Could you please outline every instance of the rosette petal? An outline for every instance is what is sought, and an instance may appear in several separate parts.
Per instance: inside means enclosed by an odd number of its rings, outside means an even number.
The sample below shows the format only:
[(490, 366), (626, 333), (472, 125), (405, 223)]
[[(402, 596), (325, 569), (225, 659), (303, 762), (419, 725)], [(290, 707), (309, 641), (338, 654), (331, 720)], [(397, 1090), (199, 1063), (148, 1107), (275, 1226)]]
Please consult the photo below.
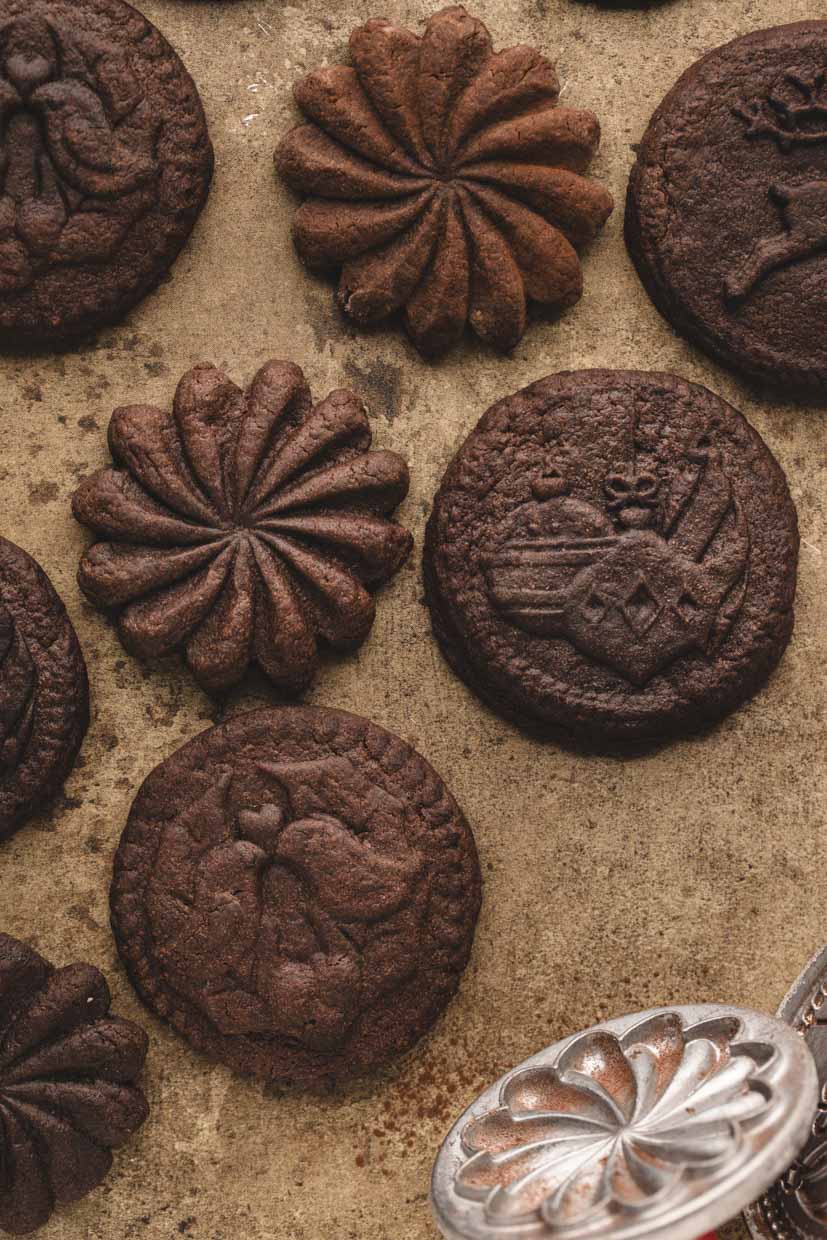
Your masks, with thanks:
[(228, 445), (233, 441), (244, 412), (244, 394), (222, 371), (209, 364), (200, 364), (188, 372), (180, 381), (174, 399), (173, 414), (189, 466), (204, 492), (210, 497), (220, 515), (225, 518), (230, 514), (224, 474), (224, 462)]
[(131, 546), (100, 542), (89, 548), (81, 560), (78, 577), (79, 584), (84, 594), (98, 606), (109, 607), (119, 606), (172, 583), (191, 576), (217, 556), (226, 544), (221, 542), (211, 543), (203, 546), (178, 550)]
[(319, 199), (310, 199), (299, 208), (294, 223), (293, 236), (296, 247), (306, 265), (315, 271), (335, 267), (393, 239), (415, 222), (428, 206), (432, 197), (432, 191), (427, 190), (390, 204), (350, 202), (329, 202)]
[(301, 111), (332, 137), (348, 148), (364, 156), (371, 161), (400, 173), (417, 176), (422, 170), (399, 146), (383, 125), (370, 103), (353, 68), (339, 65), (316, 70), (296, 84), (293, 92)]
[(345, 446), (366, 447), (370, 444), (371, 434), (364, 403), (354, 394), (342, 388), (332, 392), (309, 412), (285, 439), (276, 442), (266, 455), (250, 490), (245, 508), (252, 513), (291, 479), (333, 450)]
[(459, 167), (484, 159), (507, 158), (512, 160), (544, 163), (582, 173), (597, 149), (600, 139), (600, 128), (597, 118), (588, 111), (559, 107), (555, 107), (498, 123), (470, 137), (458, 154)]
[(266, 529), (271, 517), (295, 508), (334, 503), (363, 504), (374, 512), (388, 512), (397, 506), (407, 494), (409, 483), (408, 469), (402, 458), (391, 452), (373, 451), (354, 458), (342, 460), (281, 489), (257, 514)]
[(8, 1152), (0, 1181), (0, 1228), (12, 1234), (22, 1235), (42, 1227), (54, 1210), (54, 1197), (41, 1154), (27, 1128), (14, 1110), (0, 1103), (0, 1135)]
[(470, 277), (467, 240), (455, 194), (451, 194), (444, 213), (441, 231), (432, 260), (419, 285), (408, 300), (405, 309), (407, 329), (421, 353), (427, 357), (436, 357), (456, 343), (463, 333), (469, 314)]
[(175, 422), (170, 415), (150, 406), (131, 406), (118, 409), (113, 413), (109, 429), (109, 445), (114, 459), (125, 466), (140, 485), (175, 512), (205, 524), (220, 523), (220, 515), (201, 491), (187, 464)]
[(305, 420), (312, 407), (311, 393), (301, 369), (290, 361), (270, 361), (263, 366), (255, 376), (248, 395), (247, 411), (239, 430), (233, 462), (234, 488), (237, 503), (241, 504), (246, 498), (251, 482), (272, 445), (274, 433), (283, 424)]
[(477, 76), (468, 86), (452, 111), (446, 130), (444, 149), (446, 158), (452, 160), (461, 143), (482, 128), (525, 112), (556, 104), (559, 94), (559, 80), (551, 62), (534, 49), (526, 46), (516, 46), (491, 56)]
[(234, 558), (234, 548), (226, 548), (202, 571), (182, 582), (166, 587), (149, 597), (130, 603), (120, 615), (119, 631), (125, 647), (140, 658), (158, 657), (180, 647), (209, 612), (221, 590)]
[(187, 644), (186, 651), (187, 662), (200, 684), (208, 690), (214, 692), (223, 691), (238, 681), (247, 669), (250, 659), (255, 611), (254, 570), (253, 556), (248, 541), (238, 547), (232, 567), (217, 602)]
[(566, 169), (533, 164), (520, 164), (494, 160), (468, 165), (464, 170), (465, 177), (472, 181), (491, 184), (507, 195), (517, 198), (536, 211), (565, 235), (572, 245), (579, 246), (593, 240), (605, 223), (614, 207), (612, 197), (602, 186)]
[(343, 268), (338, 293), (338, 300), (348, 315), (357, 321), (366, 324), (380, 321), (405, 305), (422, 279), (437, 240), (444, 207), (444, 199), (434, 199), (414, 225), (382, 249), (373, 250), (350, 261)]
[(194, 545), (219, 539), (224, 532), (216, 524), (197, 525), (178, 517), (146, 493), (127, 472), (106, 467), (82, 481), (72, 499), (72, 511), (77, 520), (105, 536), (137, 544), (149, 543), (167, 547)]
[(363, 87), (387, 129), (413, 159), (427, 168), (432, 167), (432, 159), (422, 132), (418, 78), (420, 39), (413, 33), (381, 19), (372, 19), (351, 33), (349, 44), (351, 59)]
[(473, 196), (488, 216), (498, 227), (507, 241), (522, 276), (525, 291), (530, 298), (541, 303), (564, 306), (573, 305), (582, 294), (582, 272), (576, 252), (560, 231), (546, 222), (540, 215), (492, 189), (479, 186), (472, 191)]
[(372, 597), (354, 576), (332, 560), (286, 536), (267, 533), (264, 537), (269, 544), (298, 574), (306, 588), (315, 616), (319, 633), (334, 647), (342, 649), (353, 648), (364, 640), (372, 625), (375, 614), (375, 605)]
[(512, 349), (524, 334), (526, 322), (526, 300), (523, 279), (512, 253), (498, 229), (476, 206), (468, 194), (462, 193), (463, 214), (472, 242), (472, 255), (469, 321), (475, 333), (484, 341), (501, 350)]
[(342, 148), (314, 124), (296, 127), (285, 139), (277, 152), (277, 168), (282, 177), (294, 190), (331, 199), (379, 200), (398, 198), (429, 187), (428, 178), (405, 176), (384, 170), (357, 155)]
[(258, 596), (254, 640), (257, 661), (270, 679), (285, 691), (298, 692), (311, 681), (317, 665), (317, 645), (308, 615), (309, 605), (301, 603), (285, 568), (260, 540), (255, 547), (255, 557), (263, 588)]
[(459, 97), (480, 71), (493, 52), (490, 35), (483, 23), (469, 15), (462, 6), (454, 6), (442, 10), (429, 20), (421, 44), (419, 60), (418, 96), (420, 101), (420, 116), (425, 140), (438, 165), (444, 166), (444, 135), (449, 116)]
[(407, 531), (369, 513), (310, 513), (271, 518), (265, 527), (273, 532), (298, 535), (302, 541), (318, 543), (328, 546), (345, 559), (348, 565), (365, 585), (379, 584), (395, 573), (410, 553), (412, 546), (412, 537)]

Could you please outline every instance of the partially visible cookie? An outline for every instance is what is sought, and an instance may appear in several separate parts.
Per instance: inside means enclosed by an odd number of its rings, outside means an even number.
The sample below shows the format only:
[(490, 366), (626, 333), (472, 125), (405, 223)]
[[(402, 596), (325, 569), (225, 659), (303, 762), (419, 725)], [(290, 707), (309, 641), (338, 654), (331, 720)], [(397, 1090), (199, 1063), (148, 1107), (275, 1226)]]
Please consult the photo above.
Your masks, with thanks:
[(448, 468), (435, 500), (426, 538), (425, 575), (434, 631), (450, 664), (488, 704), (522, 726), (556, 729), (590, 743), (659, 738), (700, 728), (737, 707), (763, 684), (783, 654), (792, 632), (799, 538), (796, 515), (783, 472), (756, 431), (731, 406), (704, 388), (664, 373), (586, 371), (554, 375), (498, 402), (484, 415)]
[(657, 109), (644, 136), (630, 180), (626, 216), (626, 241), (643, 283), (658, 309), (679, 332), (726, 364), (752, 379), (819, 396), (827, 392), (827, 117), (827, 21), (815, 20), (753, 32), (713, 51), (689, 68)]
[(289, 132), (276, 153), (277, 169), (289, 185), (307, 198), (295, 217), (294, 240), (302, 260), (313, 270), (340, 271), (338, 303), (356, 324), (374, 324), (400, 311), (414, 344), (425, 356), (438, 357), (459, 340), (468, 324), (480, 339), (500, 350), (513, 349), (525, 331), (527, 306), (532, 301), (559, 308), (571, 306), (581, 296), (583, 281), (577, 250), (597, 235), (614, 207), (608, 191), (582, 175), (599, 144), (600, 127), (593, 113), (558, 105), (559, 83), (553, 65), (533, 47), (517, 46), (495, 53), (488, 28), (459, 5), (434, 13), (421, 36), (387, 21), (374, 18), (354, 30), (349, 41), (351, 64), (319, 68), (297, 83), (294, 96), (307, 121)]
[(84, 1197), (102, 1181), (112, 1167), (112, 1150), (121, 1146), (145, 1121), (149, 1109), (139, 1084), (149, 1040), (137, 1025), (109, 1014), (110, 992), (103, 976), (93, 965), (76, 964), (57, 969), (24, 943), (0, 933), (0, 1229), (16, 1235), (29, 1233), (47, 1222), (54, 1209)]
[(209, 191), (213, 159), (204, 113), (194, 84), (174, 50), (144, 16), (121, 0), (0, 0), (0, 107), (4, 119), (0, 139), (0, 344), (59, 346), (120, 318), (163, 277), (189, 235)]
[(75, 761), (88, 724), (88, 685), (85, 665), (76, 635), (64, 606), (44, 572), (30, 556), (8, 540), (0, 538), (0, 840), (10, 836), (28, 817), (57, 794)]
[(454, 994), (469, 956), (480, 900), (480, 876), (473, 836), (456, 802), (429, 764), (403, 741), (369, 721), (341, 711), (294, 707), (241, 714), (193, 739), (154, 770), (138, 792), (117, 852), (111, 896), (114, 935), (124, 962), (140, 997), (195, 1047), (243, 1074), (313, 1088), (377, 1069), (412, 1046), (426, 1032)]
[(128, 651), (147, 660), (180, 649), (201, 686), (212, 693), (230, 689), (254, 663), (283, 691), (297, 694), (313, 680), (320, 642), (346, 651), (366, 640), (376, 614), (372, 591), (396, 572), (411, 551), (411, 534), (387, 517), (408, 492), (408, 470), (403, 458), (390, 451), (370, 451), (372, 435), (364, 403), (351, 391), (335, 390), (315, 405), (301, 369), (290, 361), (272, 361), (263, 366), (245, 392), (213, 365), (199, 364), (180, 381), (171, 413), (149, 406), (127, 406), (113, 412), (108, 439), (116, 464), (83, 481), (73, 498), (73, 514), (102, 537), (82, 557), (78, 578), (83, 592), (98, 606), (117, 611), (120, 636)]

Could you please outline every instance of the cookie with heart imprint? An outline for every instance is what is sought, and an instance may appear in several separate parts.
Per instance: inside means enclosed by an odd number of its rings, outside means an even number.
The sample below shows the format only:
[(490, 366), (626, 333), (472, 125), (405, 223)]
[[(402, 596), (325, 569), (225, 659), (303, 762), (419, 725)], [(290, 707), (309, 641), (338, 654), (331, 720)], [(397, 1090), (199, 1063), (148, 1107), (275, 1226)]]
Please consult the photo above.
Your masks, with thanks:
[(435, 633), (451, 666), (495, 709), (525, 726), (551, 725), (588, 740), (647, 739), (696, 729), (735, 708), (759, 688), (779, 660), (792, 632), (798, 541), (797, 520), (784, 475), (762, 440), (739, 413), (708, 390), (670, 375), (617, 371), (584, 371), (549, 377), (497, 403), (484, 415), (445, 473), (429, 523), (425, 551), (426, 588)]
[(472, 833), (451, 794), (425, 760), (400, 739), (355, 714), (308, 707), (245, 712), (195, 738), (151, 772), (137, 795), (117, 853), (111, 896), (114, 933), (122, 957), (140, 997), (195, 1047), (246, 1075), (313, 1088), (376, 1069), (414, 1044), (427, 1031), (454, 993), (469, 956), (480, 900), (480, 873)]
[(161, 279), (189, 236), (208, 194), (214, 160), (203, 109), (195, 85), (171, 46), (147, 19), (122, 0), (1, 0), (0, 13), (0, 342), (11, 346), (62, 345), (119, 319)]
[(822, 397), (827, 381), (827, 347), (823, 330), (827, 301), (827, 20), (813, 20), (753, 32), (711, 52), (689, 68), (657, 108), (642, 140), (630, 181), (626, 214), (626, 241), (645, 288), (661, 313), (682, 335), (749, 378)]

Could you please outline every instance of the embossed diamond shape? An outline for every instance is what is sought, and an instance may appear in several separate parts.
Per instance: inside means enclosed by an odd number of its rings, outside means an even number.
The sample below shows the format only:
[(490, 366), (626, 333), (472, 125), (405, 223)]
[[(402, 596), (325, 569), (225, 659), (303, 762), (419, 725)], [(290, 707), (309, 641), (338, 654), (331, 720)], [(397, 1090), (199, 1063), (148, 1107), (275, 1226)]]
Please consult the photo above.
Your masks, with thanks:
[(592, 623), (598, 623), (605, 615), (607, 607), (607, 603), (597, 591), (592, 591), (582, 608), (583, 613), (587, 620)]
[(640, 574), (631, 592), (626, 598), (622, 610), (625, 618), (635, 634), (639, 636), (647, 632), (655, 622), (661, 610), (661, 606), (649, 587), (644, 576)]

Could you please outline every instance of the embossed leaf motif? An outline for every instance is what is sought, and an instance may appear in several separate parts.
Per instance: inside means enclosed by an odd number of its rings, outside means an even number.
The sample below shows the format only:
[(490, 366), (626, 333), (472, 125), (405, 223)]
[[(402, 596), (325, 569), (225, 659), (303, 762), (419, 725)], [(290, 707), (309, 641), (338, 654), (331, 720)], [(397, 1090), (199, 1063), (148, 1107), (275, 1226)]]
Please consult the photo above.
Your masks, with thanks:
[(359, 324), (375, 323), (402, 309), (413, 342), (426, 355), (439, 355), (457, 341), (468, 322), (480, 338), (500, 349), (512, 349), (525, 331), (527, 299), (559, 307), (574, 304), (583, 289), (577, 248), (595, 237), (613, 209), (610, 194), (581, 175), (599, 143), (599, 124), (592, 113), (557, 106), (559, 85), (552, 65), (535, 50), (521, 45), (495, 54), (487, 28), (458, 5), (433, 15), (421, 37), (383, 20), (371, 20), (353, 32), (350, 41), (351, 64), (318, 69), (297, 84), (295, 98), (309, 122), (288, 134), (277, 153), (277, 167), (290, 186), (309, 197), (297, 214), (293, 238), (304, 261), (313, 269), (341, 269), (339, 300), (346, 313)]
[(179, 384), (172, 414), (150, 407), (128, 407), (114, 411), (108, 440), (119, 467), (103, 470), (81, 484), (72, 502), (76, 518), (105, 537), (84, 554), (78, 579), (84, 592), (100, 606), (122, 608), (118, 627), (125, 646), (140, 657), (155, 657), (183, 647), (190, 667), (204, 688), (220, 692), (238, 681), (253, 661), (283, 690), (294, 692), (306, 686), (315, 672), (318, 638), (341, 650), (359, 646), (372, 626), (376, 606), (369, 590), (394, 574), (411, 550), (410, 533), (385, 517), (406, 495), (409, 477), (403, 459), (389, 451), (369, 451), (371, 435), (363, 403), (352, 393), (338, 389), (314, 407), (301, 370), (289, 362), (270, 362), (260, 370), (246, 394), (210, 364), (196, 367)]
[(19, 17), (0, 28), (0, 293), (14, 293), (26, 288), (42, 265), (105, 260), (113, 254), (137, 218), (155, 201), (157, 168), (152, 149), (155, 125), (146, 115), (138, 84), (124, 60), (100, 44), (86, 49), (78, 32), (68, 32), (40, 17)]
[(109, 1015), (110, 996), (104, 977), (91, 965), (77, 964), (56, 970), (26, 945), (0, 934), (0, 1229), (19, 1235), (45, 1224), (56, 1205), (74, 1201), (88, 1193), (105, 1177), (112, 1163), (111, 1150), (118, 1147), (145, 1121), (148, 1111), (144, 1095), (135, 1083), (142, 1070), (147, 1047), (147, 1036), (136, 1025)]
[(488, 1222), (505, 1226), (526, 1218), (541, 1221), (555, 1234), (580, 1229), (604, 1215), (616, 1212), (655, 1216), (680, 1180), (698, 1171), (711, 1175), (738, 1151), (742, 1125), (763, 1112), (770, 1098), (769, 1087), (758, 1079), (772, 1054), (771, 1047), (737, 1043), (737, 1026), (715, 1021), (684, 1030), (676, 1014), (664, 1013), (648, 1019), (619, 1039), (607, 1031), (590, 1031), (571, 1042), (552, 1066), (527, 1067), (508, 1078), (501, 1091), (500, 1106), (468, 1124), (461, 1138), (468, 1158), (457, 1173), (456, 1190), (463, 1196), (484, 1202)]

